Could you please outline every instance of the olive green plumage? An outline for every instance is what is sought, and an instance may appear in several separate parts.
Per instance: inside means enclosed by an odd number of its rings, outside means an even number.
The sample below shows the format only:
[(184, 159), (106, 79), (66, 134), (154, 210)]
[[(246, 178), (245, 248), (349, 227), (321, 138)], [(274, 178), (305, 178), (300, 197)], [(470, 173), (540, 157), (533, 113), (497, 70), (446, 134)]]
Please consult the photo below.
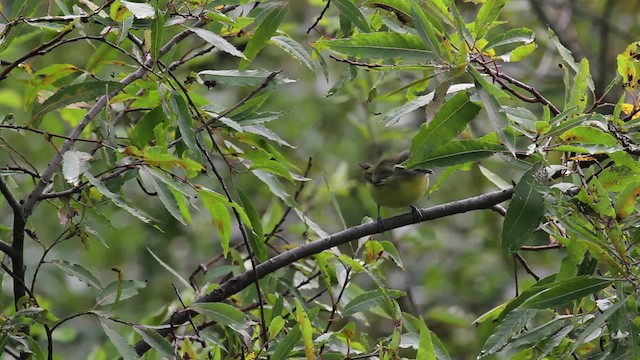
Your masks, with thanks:
[(364, 177), (367, 182), (368, 189), (374, 201), (380, 206), (395, 208), (409, 206), (413, 204), (424, 196), (427, 190), (429, 183), (428, 175), (433, 172), (428, 169), (407, 169), (401, 164), (408, 159), (410, 154), (408, 149), (395, 156), (381, 159), (377, 164), (363, 163), (358, 164), (364, 169)]

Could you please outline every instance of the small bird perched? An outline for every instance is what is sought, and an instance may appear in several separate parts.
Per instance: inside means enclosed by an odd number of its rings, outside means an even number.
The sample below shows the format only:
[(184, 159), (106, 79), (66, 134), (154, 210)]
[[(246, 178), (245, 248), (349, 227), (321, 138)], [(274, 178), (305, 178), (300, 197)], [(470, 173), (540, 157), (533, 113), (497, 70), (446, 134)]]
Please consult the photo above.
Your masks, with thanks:
[(359, 166), (364, 169), (364, 177), (367, 182), (367, 186), (370, 194), (378, 206), (378, 221), (382, 224), (380, 213), (380, 206), (396, 208), (411, 206), (413, 212), (419, 218), (419, 213), (417, 209), (413, 204), (425, 195), (429, 182), (428, 176), (433, 171), (429, 169), (408, 169), (401, 164), (409, 158), (410, 153), (408, 149), (393, 157), (383, 158), (375, 165), (368, 163), (360, 163)]

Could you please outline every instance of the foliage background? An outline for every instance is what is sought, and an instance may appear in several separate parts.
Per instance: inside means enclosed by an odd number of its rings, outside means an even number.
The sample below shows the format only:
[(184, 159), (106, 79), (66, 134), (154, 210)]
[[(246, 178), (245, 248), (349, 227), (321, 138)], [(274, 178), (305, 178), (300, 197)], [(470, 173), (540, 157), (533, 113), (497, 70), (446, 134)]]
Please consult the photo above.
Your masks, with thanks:
[[(385, 127), (379, 122), (381, 116), (403, 102), (404, 93), (375, 99), (376, 73), (363, 68), (356, 69), (325, 57), (326, 79), (319, 67), (313, 73), (275, 45), (267, 45), (250, 67), (282, 70), (282, 75), (298, 81), (275, 88), (265, 106), (265, 110), (286, 112), (282, 118), (269, 124), (269, 128), (294, 147), (279, 146), (277, 150), (302, 171), (312, 159), (308, 178), (297, 200), (302, 210), (328, 233), (361, 223), (366, 216), (374, 217), (375, 207), (364, 189), (357, 163), (407, 148), (420, 123), (421, 112), (412, 113), (395, 126)], [(383, 265), (389, 287), (409, 292), (400, 302), (402, 307), (424, 317), (430, 329), (444, 341), (453, 358), (474, 358), (489, 334), (489, 327), (473, 325), (474, 318), (514, 296), (513, 261), (500, 252), (501, 215), (485, 210), (410, 226), (374, 237), (393, 241), (401, 254), (406, 273), (389, 261)], [(178, 306), (172, 285), (178, 281), (150, 255), (149, 249), (185, 278), (199, 267), (222, 252), (207, 214), (194, 214), (193, 226), (183, 226), (166, 211), (158, 199), (145, 195), (133, 182), (123, 188), (126, 199), (156, 220), (163, 232), (145, 225), (113, 205), (99, 208), (115, 228), (98, 225), (107, 248), (93, 238), (85, 244), (74, 238), (55, 247), (46, 258), (81, 263), (105, 284), (118, 278), (112, 267), (119, 267), (126, 278), (146, 282), (146, 287), (134, 298), (122, 301), (113, 311), (121, 318), (134, 322), (148, 322), (152, 319), (163, 319)], [(590, 58), (596, 88), (603, 88), (615, 75), (615, 55), (623, 51), (639, 31), (637, 18), (640, 2), (590, 1), (519, 1), (510, 1), (500, 15), (512, 27), (528, 27), (535, 31), (539, 49), (523, 61), (505, 65), (501, 70), (536, 88), (554, 103), (561, 103), (564, 95), (559, 54), (548, 41), (546, 26), (550, 26), (577, 59)], [(38, 281), (41, 298), (59, 319), (93, 306), (95, 291), (49, 264), (43, 264)], [(93, 317), (79, 317), (69, 322), (58, 347), (65, 358), (101, 358), (115, 352)], [(441, 184), (436, 181), (443, 170), (437, 168), (433, 182), (438, 186), (422, 205), (432, 205), (472, 196), (496, 189), (473, 165)], [(38, 169), (45, 167), (55, 151), (42, 135), (2, 131), (0, 137), (6, 151), (0, 152), (0, 167), (13, 163), (14, 148)], [(316, 0), (288, 2), (289, 9), (280, 29), (302, 44), (319, 39), (317, 31), (307, 32), (326, 4)], [(250, 196), (267, 229), (271, 229), (286, 209), (256, 177), (236, 173), (233, 182)], [(28, 61), (35, 70), (57, 63), (69, 63), (85, 69), (91, 62), (116, 55), (113, 51), (100, 55), (89, 42), (79, 42)], [(30, 74), (16, 69), (0, 83), (0, 116), (12, 114), (16, 121), (29, 117), (30, 109), (24, 109), (22, 104)], [(53, 214), (58, 213), (58, 204), (42, 202), (30, 220), (43, 243), (51, 243), (65, 228)], [(204, 56), (179, 69), (181, 80), (194, 71), (236, 68), (238, 59), (223, 52)], [(35, 31), (22, 35), (0, 54), (0, 60), (11, 61), (51, 36), (49, 32)], [(565, 250), (523, 254), (531, 267), (541, 277), (557, 271)], [(218, 85), (210, 90), (192, 90), (214, 103), (229, 107), (252, 89)], [(279, 251), (304, 241), (305, 229), (296, 221), (286, 221), (282, 239), (272, 242)], [(71, 110), (64, 121), (53, 116), (44, 118), (42, 128), (52, 133), (67, 133), (76, 116)], [(507, 180), (518, 178), (522, 171), (518, 166), (506, 167), (504, 161), (488, 160), (482, 164)], [(337, 10), (331, 6), (318, 25), (328, 34), (340, 28)], [(375, 337), (389, 335), (392, 323), (374, 317), (365, 329)], [(26, 251), (27, 279), (43, 253), (41, 247), (28, 242)], [(9, 240), (13, 213), (5, 201), (1, 207), (2, 239)], [(471, 22), (479, 6), (470, 2), (457, 2), (463, 17)], [(4, 276), (2, 307), (12, 309), (12, 285)], [(195, 36), (178, 45), (176, 55), (202, 42)], [(97, 72), (104, 78), (123, 70), (121, 66), (109, 64)], [(377, 95), (409, 81), (400, 74), (396, 82), (390, 81)], [(34, 185), (24, 177), (15, 179), (24, 192)], [(483, 121), (475, 121), (471, 132), (485, 133)], [(76, 1), (52, 1), (54, 14), (60, 3), (71, 7)], [(520, 273), (520, 287), (533, 283), (532, 279)], [(334, 195), (342, 213), (343, 221), (330, 201)], [(242, 243), (235, 226), (231, 244)], [(183, 289), (184, 302), (193, 301), (193, 294)], [(48, 3), (42, 1), (36, 12), (44, 15)], [(136, 121), (136, 112), (125, 116), (123, 123)], [(232, 42), (240, 48), (247, 39), (239, 37)], [(212, 178), (206, 184), (219, 192), (220, 188)], [(357, 76), (336, 86), (348, 73)], [(294, 193), (298, 184), (287, 184), (287, 191)], [(10, 0), (1, 2), (5, 10), (11, 8)], [(611, 102), (616, 102), (620, 94), (613, 94)], [(220, 165), (226, 179), (228, 168)], [(364, 278), (360, 286), (368, 286)]]

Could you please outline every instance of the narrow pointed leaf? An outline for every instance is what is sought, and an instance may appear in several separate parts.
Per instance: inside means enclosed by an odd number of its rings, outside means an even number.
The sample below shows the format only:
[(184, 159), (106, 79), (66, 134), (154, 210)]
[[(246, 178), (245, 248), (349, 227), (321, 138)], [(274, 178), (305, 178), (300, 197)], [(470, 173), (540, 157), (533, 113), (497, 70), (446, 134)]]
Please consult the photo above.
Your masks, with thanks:
[(481, 50), (486, 51), (501, 46), (509, 44), (518, 43), (522, 43), (527, 44), (532, 43), (535, 39), (535, 33), (533, 30), (526, 28), (514, 28), (516, 29), (511, 29), (497, 35), (486, 43)]
[(456, 165), (479, 160), (493, 155), (497, 153), (502, 153), (506, 151), (505, 147), (498, 144), (494, 144), (479, 140), (467, 140), (463, 141), (451, 141), (430, 152), (424, 154), (420, 153), (412, 154), (412, 162), (406, 164), (413, 168), (419, 168), (442, 167)]
[(418, 34), (426, 46), (431, 49), (442, 58), (444, 57), (444, 49), (441, 44), (442, 42), (436, 34), (436, 30), (431, 23), (425, 12), (418, 4), (415, 0), (410, 0), (411, 12), (411, 16), (415, 25)]
[(386, 291), (378, 288), (377, 290), (365, 292), (357, 296), (346, 305), (342, 313), (344, 317), (364, 311), (381, 304), (390, 299), (398, 298), (405, 295), (404, 292), (397, 290), (390, 290)]
[(315, 68), (310, 54), (298, 42), (288, 37), (284, 36), (274, 36), (269, 40), (274, 44), (292, 56), (311, 71), (315, 73)]
[(191, 115), (190, 114), (186, 103), (183, 97), (178, 92), (173, 92), (170, 98), (169, 103), (172, 110), (172, 115), (177, 118), (178, 125), (182, 139), (197, 161), (202, 163), (202, 154), (197, 144), (196, 135), (193, 127)]
[(174, 356), (173, 349), (172, 345), (163, 337), (154, 330), (150, 328), (139, 325), (135, 325), (133, 328), (144, 340), (148, 344), (154, 349), (158, 351), (161, 355), (168, 358), (172, 358)]
[(544, 213), (544, 198), (542, 192), (545, 188), (546, 182), (546, 171), (541, 165), (537, 165), (524, 173), (514, 190), (514, 194), (504, 219), (502, 234), (502, 247), (505, 254), (512, 254), (518, 251), (520, 248), (539, 225)]
[(130, 345), (126, 339), (119, 334), (116, 330), (111, 327), (109, 323), (105, 318), (99, 317), (100, 323), (105, 333), (109, 339), (113, 344), (117, 350), (119, 355), (125, 360), (134, 360), (139, 358), (134, 348)]
[(422, 125), (417, 135), (412, 139), (411, 150), (411, 154), (427, 153), (447, 143), (456, 137), (478, 113), (480, 110), (480, 106), (472, 102), (466, 93), (461, 92), (455, 95), (443, 104), (436, 116), (431, 120), (427, 126)]
[(212, 320), (236, 330), (245, 328), (248, 326), (245, 322), (247, 319), (246, 315), (241, 311), (235, 307), (224, 303), (195, 303), (189, 306), (196, 311), (208, 317), (208, 319)]
[(73, 264), (66, 261), (56, 260), (52, 260), (51, 263), (59, 268), (69, 275), (76, 277), (79, 280), (99, 290), (103, 289), (102, 285), (98, 279), (89, 271), (81, 265), (77, 264)]
[(335, 0), (332, 2), (339, 10), (341, 15), (347, 19), (359, 29), (363, 32), (370, 32), (371, 30), (364, 15), (356, 5), (350, 0)]
[(188, 28), (193, 32), (208, 43), (214, 46), (221, 51), (225, 52), (231, 55), (242, 58), (242, 59), (246, 59), (245, 55), (234, 46), (222, 37), (208, 30), (200, 28)]
[(120, 195), (111, 192), (101, 181), (97, 179), (87, 171), (84, 175), (88, 180), (100, 193), (108, 198), (117, 206), (125, 210), (147, 224), (151, 224), (152, 221), (145, 213), (138, 209), (132, 207), (128, 205)]
[(504, 348), (508, 343), (511, 337), (520, 332), (527, 324), (530, 319), (536, 314), (537, 310), (527, 310), (519, 309), (511, 312), (507, 316), (496, 328), (486, 341), (480, 353), (477, 358), (479, 359), (497, 352)]
[(104, 81), (94, 81), (90, 82), (85, 82), (65, 87), (60, 90), (46, 100), (41, 104), (36, 104), (33, 111), (33, 115), (30, 122), (32, 123), (37, 121), (47, 113), (52, 111), (74, 103), (93, 100), (103, 95), (112, 93), (123, 88), (125, 85), (118, 82)]
[(178, 272), (163, 261), (149, 248), (147, 246), (147, 251), (153, 256), (156, 261), (173, 275), (181, 282), (186, 289), (191, 289), (192, 287), (190, 283), (178, 273)]
[(213, 224), (219, 235), (224, 257), (226, 257), (228, 253), (231, 236), (231, 219), (227, 209), (228, 199), (219, 194), (207, 189), (204, 189), (198, 192), (202, 202), (212, 216)]
[(291, 358), (290, 353), (293, 349), (298, 343), (302, 336), (301, 330), (299, 325), (295, 325), (294, 327), (287, 335), (283, 340), (277, 343), (275, 350), (271, 358), (273, 360), (283, 360)]
[(405, 59), (425, 61), (438, 59), (434, 55), (427, 47), (419, 36), (413, 35), (388, 32), (380, 32), (378, 33), (362, 33), (356, 34), (347, 39), (327, 40), (323, 39), (319, 40), (315, 43), (318, 49), (328, 49), (344, 55), (356, 57), (358, 59)]
[(267, 43), (271, 37), (277, 30), (280, 24), (284, 18), (287, 12), (288, 6), (283, 3), (278, 3), (268, 9), (268, 13), (262, 22), (256, 29), (253, 35), (245, 47), (244, 54), (247, 60), (241, 60), (240, 67), (241, 70), (245, 69)]
[(495, 97), (490, 94), (488, 90), (482, 87), (480, 83), (476, 82), (476, 86), (478, 94), (485, 108), (485, 110), (498, 135), (498, 136), (503, 143), (509, 150), (513, 156), (515, 156), (516, 146), (515, 148), (516, 141), (514, 132), (509, 130), (509, 120)]
[(559, 283), (554, 284), (546, 290), (542, 291), (526, 300), (521, 306), (522, 308), (533, 309), (544, 309), (565, 304), (570, 301), (577, 300), (590, 295), (607, 287), (613, 283), (612, 279), (596, 277), (579, 277), (569, 279)]
[[(139, 169), (140, 178), (146, 187), (150, 187), (152, 188), (147, 190), (154, 190), (161, 202), (170, 214), (177, 220), (184, 225), (187, 225), (186, 221), (183, 219), (182, 214), (174, 194), (171, 192), (169, 187), (164, 182), (158, 181), (156, 179), (150, 172), (148, 168), (143, 167)], [(182, 194), (178, 193), (177, 196), (183, 196)]]

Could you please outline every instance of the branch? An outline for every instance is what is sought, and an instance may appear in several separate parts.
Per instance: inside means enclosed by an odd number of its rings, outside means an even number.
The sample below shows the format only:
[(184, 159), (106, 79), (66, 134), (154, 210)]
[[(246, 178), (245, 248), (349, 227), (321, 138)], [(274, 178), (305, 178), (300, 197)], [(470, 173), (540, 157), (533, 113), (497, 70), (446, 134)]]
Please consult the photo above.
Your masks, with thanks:
[[(23, 209), (23, 213), (26, 219), (32, 213), (45, 188), (49, 183), (54, 173), (61, 163), (63, 156), (71, 147), (75, 141), (94, 117), (98, 115), (104, 106), (107, 105), (109, 99), (118, 93), (121, 90), (115, 90), (108, 94), (101, 97), (97, 101), (74, 129), (53, 158), (41, 176), (40, 182), (36, 185), (25, 201)], [(120, 81), (125, 86), (141, 78), (147, 73), (145, 67), (141, 67)], [(148, 67), (151, 62), (150, 56), (145, 62)]]
[(7, 201), (15, 214), (18, 215), (22, 213), (22, 207), (19, 202), (14, 196), (12, 192), (10, 190), (3, 177), (1, 175), (0, 178), (0, 191)]
[[(260, 279), (283, 267), (302, 259), (339, 245), (373, 234), (380, 233), (380, 227), (378, 221), (365, 224), (358, 225), (336, 233), (326, 238), (305, 244), (276, 256), (260, 264), (254, 269), (249, 270), (222, 283), (220, 287), (195, 301), (197, 303), (220, 302), (241, 291), (254, 283), (256, 277)], [(470, 198), (439, 205), (420, 210), (420, 220), (416, 220), (415, 214), (408, 213), (389, 218), (383, 220), (384, 229), (390, 230), (419, 222), (436, 219), (456, 214), (466, 213), (473, 210), (486, 209), (512, 198), (513, 188), (505, 190), (500, 190)], [(194, 311), (190, 310), (177, 313), (162, 325), (172, 325), (157, 331), (165, 337), (173, 326), (185, 323), (190, 317), (196, 315)], [(141, 340), (135, 346), (136, 352), (141, 355), (151, 348), (145, 341)]]

